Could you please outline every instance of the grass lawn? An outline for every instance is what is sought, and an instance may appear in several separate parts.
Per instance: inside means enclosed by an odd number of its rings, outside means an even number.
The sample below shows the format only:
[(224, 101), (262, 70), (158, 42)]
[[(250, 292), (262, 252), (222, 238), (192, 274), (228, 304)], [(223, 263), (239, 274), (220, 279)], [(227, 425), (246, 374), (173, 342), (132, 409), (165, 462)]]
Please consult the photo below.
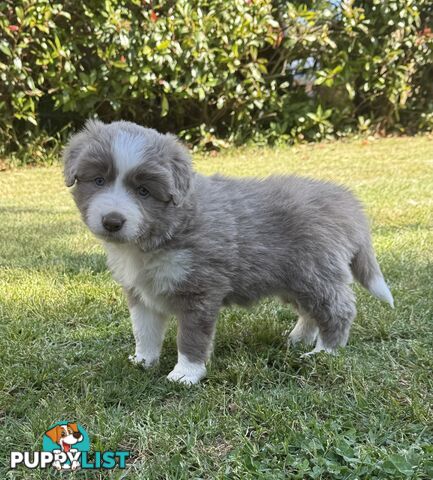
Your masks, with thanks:
[(221, 312), (209, 376), (201, 385), (190, 388), (168, 382), (165, 378), (176, 362), (175, 327), (171, 326), (165, 342), (160, 365), (149, 372), (129, 365), (127, 358), (134, 347), (127, 307), (121, 292), (107, 271), (102, 249), (81, 222), (57, 167), (13, 170), (0, 173), (0, 439), (0, 478), (49, 478), (59, 474), (38, 470), (8, 471), (10, 450), (41, 450), (42, 435), (53, 422), (67, 419), (81, 423), (89, 432), (94, 450), (131, 450), (132, 456), (127, 470), (71, 474), (70, 478), (186, 479), (192, 478), (335, 479), (433, 479), (433, 138), (417, 137), (270, 149), (250, 148), (232, 150), (214, 157), (196, 157), (196, 168), (205, 173), (220, 172), (236, 175), (261, 175), (290, 172), (333, 180), (349, 185), (361, 198), (372, 221), (375, 248), (384, 274), (394, 294), (396, 307), (393, 311), (357, 286), (358, 312), (348, 347), (336, 356), (322, 354), (301, 360), (302, 347), (287, 351), (283, 333), (294, 325), (295, 315), (288, 307), (268, 299), (249, 311), (236, 307)]

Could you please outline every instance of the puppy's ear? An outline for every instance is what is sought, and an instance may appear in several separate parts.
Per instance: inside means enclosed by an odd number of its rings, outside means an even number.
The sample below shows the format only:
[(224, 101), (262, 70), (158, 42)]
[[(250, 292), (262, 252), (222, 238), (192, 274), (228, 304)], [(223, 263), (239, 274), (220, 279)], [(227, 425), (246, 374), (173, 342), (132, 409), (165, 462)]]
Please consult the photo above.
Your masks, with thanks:
[(192, 163), (190, 155), (186, 147), (184, 147), (174, 135), (170, 134), (165, 135), (169, 145), (170, 163), (171, 171), (173, 178), (173, 189), (171, 193), (172, 197), (172, 201), (174, 205), (180, 205), (184, 199), (190, 187), (192, 175)]
[(72, 430), (74, 432), (79, 432), (77, 423), (68, 423), (68, 425)]
[(58, 425), (45, 432), (45, 436), (46, 435), (55, 443), (59, 443), (61, 436), (61, 427)]
[(66, 186), (70, 187), (74, 185), (76, 178), (77, 169), (79, 161), (80, 155), (89, 144), (89, 137), (97, 136), (104, 124), (97, 120), (88, 120), (85, 125), (82, 131), (72, 136), (63, 151), (64, 173), (65, 182)]

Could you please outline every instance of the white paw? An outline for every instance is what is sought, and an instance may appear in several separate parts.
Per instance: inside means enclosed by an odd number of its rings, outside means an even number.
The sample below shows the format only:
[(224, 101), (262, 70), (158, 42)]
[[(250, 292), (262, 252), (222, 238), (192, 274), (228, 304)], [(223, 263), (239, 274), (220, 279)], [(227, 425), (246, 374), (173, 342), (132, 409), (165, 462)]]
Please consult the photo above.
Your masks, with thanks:
[(188, 385), (197, 384), (200, 380), (206, 376), (206, 367), (204, 362), (190, 362), (183, 354), (179, 354), (178, 362), (174, 368), (167, 377), (169, 381), (174, 381)]
[(300, 356), (300, 358), (307, 358), (311, 356), (321, 352), (325, 352), (331, 354), (335, 354), (334, 350), (330, 349), (322, 349), (318, 350), (316, 348), (309, 352), (307, 352), (305, 353)]
[(294, 329), (289, 335), (287, 341), (287, 343), (288, 347), (297, 345), (297, 344), (301, 342), (305, 344), (306, 345), (313, 345), (315, 342), (317, 338), (317, 332), (311, 332), (305, 333), (301, 335)]
[(157, 357), (147, 357), (141, 354), (137, 353), (133, 355), (129, 355), (128, 360), (134, 365), (139, 366), (145, 368), (149, 368), (154, 366), (158, 364), (159, 358)]
[(335, 355), (336, 353), (334, 349), (327, 347), (324, 346), (320, 336), (319, 336), (316, 343), (315, 347), (312, 351), (305, 353), (301, 355), (301, 358), (306, 358), (321, 352), (324, 352)]
[(168, 380), (185, 384), (185, 385), (189, 385), (198, 384), (202, 378), (206, 375), (206, 371), (204, 371), (204, 373), (199, 375), (194, 373), (195, 374), (187, 373), (189, 372), (176, 371), (176, 369), (174, 369), (168, 374), (167, 378)]

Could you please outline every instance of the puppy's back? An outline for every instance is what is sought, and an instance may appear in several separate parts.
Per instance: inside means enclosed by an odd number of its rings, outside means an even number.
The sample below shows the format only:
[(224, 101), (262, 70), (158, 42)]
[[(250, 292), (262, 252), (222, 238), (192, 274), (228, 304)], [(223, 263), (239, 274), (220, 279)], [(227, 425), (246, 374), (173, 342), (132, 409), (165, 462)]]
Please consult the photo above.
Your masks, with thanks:
[[(213, 188), (218, 193), (214, 201), (230, 209), (230, 213), (235, 217), (238, 228), (249, 230), (256, 228), (258, 232), (263, 231), (267, 232), (272, 231), (279, 234), (285, 232), (291, 236), (309, 237), (324, 240), (323, 235), (327, 236), (331, 234), (343, 240), (363, 241), (369, 234), (368, 222), (363, 211), (362, 205), (348, 189), (333, 183), (295, 176), (273, 176), (262, 179), (248, 178), (233, 178), (217, 175), (210, 178)], [(205, 193), (209, 198), (209, 186)]]

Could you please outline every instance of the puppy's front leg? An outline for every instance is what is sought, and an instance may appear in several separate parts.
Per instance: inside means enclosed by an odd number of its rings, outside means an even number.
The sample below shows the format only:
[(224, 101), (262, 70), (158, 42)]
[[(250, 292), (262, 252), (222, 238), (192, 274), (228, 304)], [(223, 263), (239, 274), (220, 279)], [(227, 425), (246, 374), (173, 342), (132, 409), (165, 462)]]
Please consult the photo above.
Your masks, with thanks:
[(177, 338), (178, 354), (178, 362), (167, 378), (170, 380), (175, 381), (189, 385), (197, 383), (206, 376), (206, 362), (210, 356), (215, 329), (218, 309), (212, 309), (214, 310), (205, 312), (202, 310), (185, 312), (178, 317), (178, 334)]
[(132, 322), (133, 332), (136, 344), (135, 354), (129, 356), (129, 360), (133, 363), (148, 368), (158, 363), (166, 329), (168, 322), (168, 318), (150, 309), (143, 304), (139, 298), (129, 291), (126, 292)]

